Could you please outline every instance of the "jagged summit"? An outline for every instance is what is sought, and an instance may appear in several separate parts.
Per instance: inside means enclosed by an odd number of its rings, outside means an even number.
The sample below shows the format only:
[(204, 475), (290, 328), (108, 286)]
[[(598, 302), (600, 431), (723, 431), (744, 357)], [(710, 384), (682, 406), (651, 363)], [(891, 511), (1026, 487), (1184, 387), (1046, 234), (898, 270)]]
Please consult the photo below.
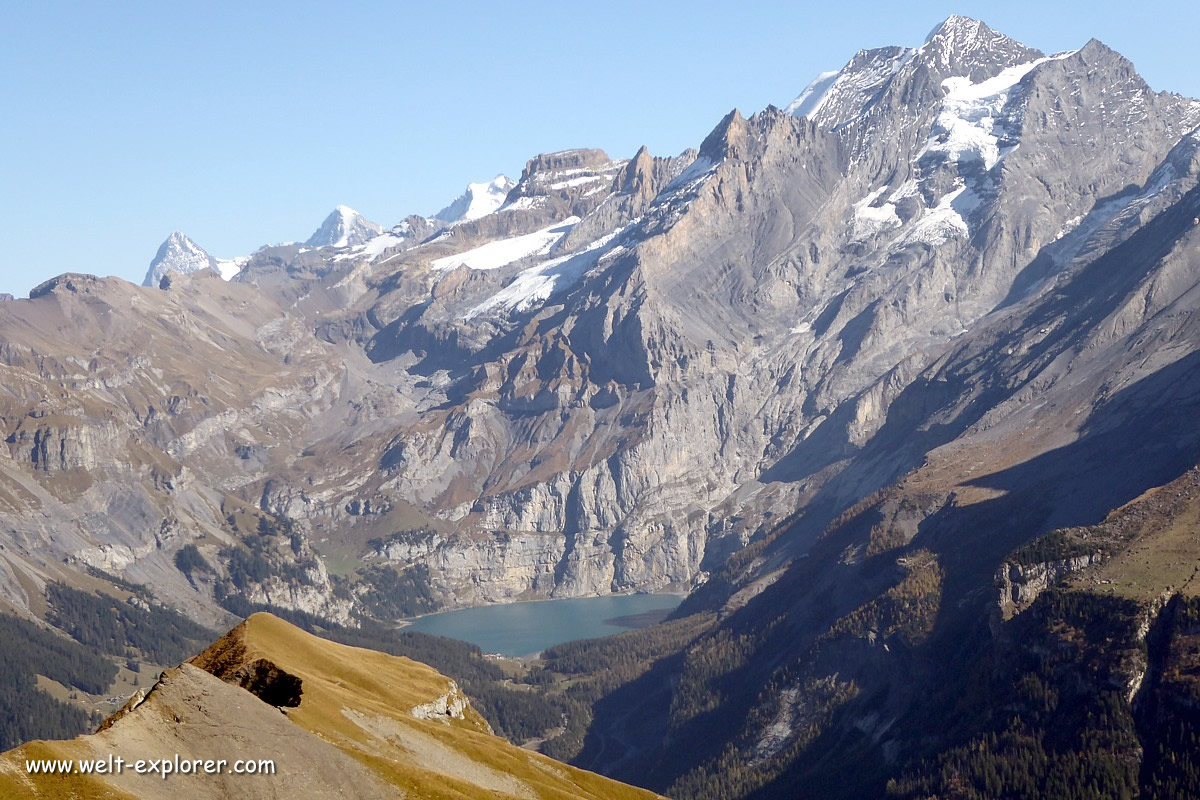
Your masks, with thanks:
[(932, 30), (917, 54), (949, 76), (965, 76), (976, 82), (994, 75), (1002, 68), (1035, 60), (1044, 54), (1040, 51), (1030, 48), (992, 29), (981, 21), (953, 14)]
[(745, 135), (747, 121), (736, 107), (727, 114), (704, 140), (699, 149), (699, 156), (715, 163), (733, 154), (736, 149), (737, 142)]
[(143, 285), (157, 285), (159, 279), (169, 271), (186, 274), (213, 266), (215, 259), (186, 235), (179, 231), (171, 233), (160, 246), (151, 264)]
[(537, 172), (562, 170), (567, 169), (600, 168), (612, 161), (604, 150), (593, 148), (573, 148), (564, 150), (540, 154), (529, 160), (522, 174), (522, 180)]
[(841, 70), (820, 73), (786, 108), (787, 113), (805, 117), (827, 127), (838, 127), (856, 118), (881, 96), (885, 87), (905, 69), (923, 68), (932, 72), (937, 82), (948, 77), (964, 77), (975, 83), (993, 77), (1006, 68), (1034, 61), (1044, 54), (993, 30), (981, 21), (953, 14), (935, 27), (920, 47), (887, 46), (858, 51)]
[(469, 183), (464, 193), (447, 206), (435, 214), (433, 218), (444, 222), (451, 223), (474, 220), (492, 213), (502, 206), (509, 193), (517, 183), (501, 173), (489, 182)]
[(171, 233), (159, 248), (148, 269), (142, 285), (155, 288), (168, 273), (189, 274), (205, 269), (212, 269), (227, 281), (238, 274), (246, 259), (217, 259), (179, 230)]
[(626, 166), (621, 178), (621, 190), (626, 193), (640, 197), (645, 203), (653, 199), (652, 193), (653, 183), (654, 159), (650, 154), (647, 146), (642, 145)]
[(967, 41), (990, 32), (990, 28), (980, 20), (962, 15), (952, 14), (932, 28), (924, 41), (927, 44), (940, 37), (962, 41)]
[(615, 162), (601, 149), (579, 148), (540, 154), (529, 160), (523, 170), (516, 188), (519, 195), (534, 184), (561, 183), (561, 179), (586, 173), (598, 173), (610, 168)]
[(354, 209), (344, 205), (338, 205), (326, 218), (321, 225), (304, 244), (309, 247), (347, 247), (359, 245), (384, 232), (383, 227), (367, 219)]
[(551, 210), (558, 209), (567, 210), (575, 202), (582, 201), (587, 205), (596, 204), (611, 189), (627, 162), (623, 160), (613, 160), (601, 149), (577, 148), (540, 154), (528, 160), (517, 183), (509, 193), (501, 210), (537, 210), (541, 213), (555, 213), (560, 220), (567, 215)]
[(820, 73), (785, 110), (789, 115), (802, 116), (828, 127), (835, 127), (857, 116), (870, 101), (877, 96), (882, 87), (910, 60), (916, 51), (910, 48), (892, 46), (859, 51), (841, 70)]

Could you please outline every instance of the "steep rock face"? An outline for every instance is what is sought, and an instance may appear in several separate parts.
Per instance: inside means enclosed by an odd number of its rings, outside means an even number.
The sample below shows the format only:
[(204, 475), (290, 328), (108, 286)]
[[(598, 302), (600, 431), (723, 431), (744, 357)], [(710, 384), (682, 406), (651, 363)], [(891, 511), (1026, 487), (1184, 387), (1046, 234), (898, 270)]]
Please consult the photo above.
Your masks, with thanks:
[[(416, 542), (394, 539), (383, 548), (381, 555), (388, 560), (402, 564), (423, 563), (429, 566), (436, 584), (451, 593), (472, 582), (477, 582), (487, 587), (486, 592), (475, 595), (464, 593), (463, 600), (509, 599), (534, 594), (550, 595), (557, 587), (555, 571), (562, 558), (565, 545), (561, 536), (535, 533), (519, 533), (487, 541), (481, 544), (435, 536)], [(597, 580), (578, 593), (596, 592), (603, 581)]]
[[(191, 532), (226, 527), (213, 509), (238, 502), (295, 525), (296, 535), (323, 553), (429, 567), (440, 603), (692, 586), (786, 515), (803, 512), (790, 546), (802, 553), (833, 517), (928, 461), (952, 473), (986, 447), (988, 431), (1047, 430), (1015, 451), (1010, 467), (1084, 435), (1094, 403), (1191, 356), (1197, 103), (1148, 89), (1124, 59), (1097, 42), (1050, 58), (962, 17), (950, 19), (920, 47), (860, 52), (798, 116), (771, 108), (747, 117), (732, 111), (692, 152), (656, 159), (643, 149), (627, 162), (590, 149), (535, 156), (496, 211), (451, 225), (419, 218), (338, 252), (285, 245), (257, 252), (228, 293), (200, 277), (171, 284), (161, 298), (95, 299), (88, 279), (68, 275), (3, 308), (11, 385), (22, 400), (5, 411), (15, 507), (27, 491), (92, 511), (126, 493), (136, 521), (103, 535), (94, 515), (81, 539), (58, 547), (131, 565), (157, 557), (146, 534), (172, 513)], [(64, 353), (29, 333), (28, 311), (73, 296), (91, 328)], [(189, 347), (158, 347), (165, 335), (144, 326), (124, 332), (128, 352), (96, 351), (93, 345), (125, 316), (92, 313), (99, 302), (147, 311)], [(318, 608), (320, 597), (267, 580), (245, 592)], [(131, 491), (103, 470), (123, 452), (140, 468)], [(168, 362), (186, 348), (200, 367), (191, 375)], [(84, 419), (91, 439), (48, 421)], [(62, 391), (72, 397), (43, 410), (33, 399)], [(1110, 414), (1137, 413), (1133, 395), (1123, 395)], [(137, 336), (156, 344), (134, 362)], [(44, 464), (62, 475), (43, 486)]]
[(250, 604), (302, 612), (316, 617), (328, 619), (338, 624), (350, 626), (355, 624), (354, 605), (351, 599), (337, 595), (324, 563), (315, 557), (310, 550), (296, 555), (307, 556), (307, 560), (300, 562), (303, 576), (297, 584), (296, 579), (273, 576), (249, 584), (244, 588), (243, 596)]
[[(1079, 721), (1040, 704), (1050, 691), (1061, 710), (1119, 697), (1106, 731), (1119, 727), (1132, 733), (1157, 669), (1148, 633), (1169, 596), (1193, 603), (1196, 590), (1196, 469), (1200, 440), (1189, 421), (1196, 414), (1199, 251), (1194, 133), (1184, 136), (1133, 189), (1112, 198), (1090, 223), (1078, 221), (1065, 232), (1045, 257), (1056, 256), (1050, 271), (1006, 297), (926, 368), (911, 371), (869, 405), (884, 412), (877, 425), (866, 425), (855, 461), (820, 488), (805, 510), (753, 548), (754, 562), (738, 558), (687, 601), (680, 613), (707, 608), (729, 610), (709, 638), (661, 665), (661, 673), (620, 695), (621, 707), (641, 706), (669, 685), (672, 708), (658, 710), (672, 722), (626, 741), (638, 755), (612, 765), (615, 775), (662, 770), (651, 784), (673, 794), (701, 797), (715, 793), (729, 775), (757, 788), (758, 796), (791, 796), (800, 786), (838, 797), (873, 796), (891, 776), (921, 774), (925, 783), (894, 782), (887, 791), (917, 798), (951, 790), (958, 780), (978, 780), (993, 758), (1029, 767), (1014, 749), (988, 750), (988, 731), (1002, 730), (1017, 716), (1036, 721), (1023, 730), (1022, 741), (1081, 734)], [(890, 463), (905, 463), (912, 469), (900, 479), (837, 516), (809, 548), (796, 547), (811, 523), (811, 510), (842, 497), (861, 493)], [(1136, 723), (1137, 732), (1112, 751), (1120, 764), (1149, 764), (1158, 748), (1156, 728)], [(949, 702), (958, 733), (940, 734), (930, 712)], [(736, 735), (717, 748), (704, 751), (712, 727), (741, 726)], [(629, 731), (618, 719), (606, 720), (593, 741), (610, 742)], [(1052, 779), (1031, 768), (1016, 779), (1047, 793)], [(976, 697), (978, 717), (967, 723), (953, 698)], [(937, 564), (943, 578), (913, 580), (914, 565)], [(1059, 527), (1059, 539), (1023, 547), (1039, 533)], [(1151, 771), (1123, 773), (1126, 786), (1136, 787)], [(683, 709), (699, 703), (706, 711), (694, 725)], [(600, 766), (594, 749), (578, 762)], [(800, 451), (809, 459), (821, 455), (814, 447)]]
[[(552, 271), (528, 266), (490, 301), (471, 307), (491, 284), (482, 277), (462, 284), (398, 328), (395, 351), (421, 347), (412, 336), (418, 329), (479, 367), (449, 392), (463, 396), (435, 438), (402, 436), (391, 450), (391, 484), (432, 503), (465, 528), (566, 533), (561, 579), (570, 587), (578, 562), (595, 576), (578, 586), (635, 587), (649, 574), (677, 583), (700, 575), (709, 541), (722, 534), (715, 509), (754, 508), (759, 515), (786, 507), (827, 479), (882, 430), (891, 406), (953, 339), (1030, 286), (1039, 271), (1061, 269), (1079, 207), (1104, 209), (1109, 193), (1134, 184), (1153, 194), (1156, 171), (1195, 119), (1195, 104), (1151, 91), (1130, 75), (1127, 62), (1096, 44), (1050, 60), (975, 23), (951, 19), (917, 51), (889, 53), (893, 66), (850, 116), (826, 127), (770, 110), (748, 119), (732, 112), (702, 144), (694, 162), (661, 187), (650, 207), (635, 206), (651, 167), (644, 152), (630, 162), (609, 206), (627, 196), (632, 221), (614, 239), (594, 238), (595, 264), (577, 278), (560, 272), (548, 299), (505, 306), (514, 288)], [(911, 466), (909, 453), (899, 452), (844, 479), (843, 498), (870, 491)], [(1156, 118), (1127, 156), (1108, 144), (1138, 127), (1143, 111)], [(1063, 92), (1089, 98), (1059, 119), (1039, 106)], [(585, 217), (557, 246), (579, 248), (597, 211)], [(623, 439), (601, 432), (601, 420), (621, 419)], [(582, 166), (536, 161), (529, 172)], [(474, 499), (462, 488), (480, 480), (489, 488)], [(1082, 239), (1095, 233), (1101, 219), (1077, 232)], [(1046, 158), (1082, 158), (1070, 168)], [(493, 353), (483, 331), (508, 352)], [(542, 477), (551, 463), (568, 469)], [(1097, 238), (1088, 256), (1107, 246)]]
[[(22, 607), (35, 600), (29, 595), (50, 580), (72, 581), (72, 568), (92, 567), (153, 583), (161, 599), (193, 611), (203, 619), (221, 619), (207, 586), (202, 592), (172, 565), (175, 551), (192, 541), (205, 540), (208, 559), (221, 570), (217, 552), (236, 543), (221, 510), (233, 489), (253, 480), (270, 461), (269, 452), (306, 415), (315, 413), (336, 398), (344, 370), (310, 337), (295, 341), (278, 309), (251, 290), (202, 273), (177, 279), (165, 290), (144, 290), (110, 279), (66, 275), (39, 288), (33, 299), (7, 307), (4, 324), (7, 341), (0, 365), (8, 392), (2, 412), (7, 445), (0, 453), (0, 479), (6, 524), (4, 596)], [(273, 602), (345, 618), (346, 608), (338, 609), (324, 567), (316, 563), (303, 591), (321, 597), (292, 598), (282, 589), (271, 594)], [(282, 560), (297, 560), (306, 549), (300, 541), (279, 553)], [(275, 375), (273, 385), (245, 383), (242, 375)], [(238, 451), (253, 440), (260, 456), (239, 458)]]
[(998, 604), (1002, 613), (1008, 616), (1032, 604), (1042, 592), (1069, 576), (1085, 569), (1101, 559), (1097, 555), (1086, 555), (1067, 559), (1030, 565), (1014, 564), (1005, 564), (997, 571), (996, 580), (998, 591)]
[(33, 469), (48, 473), (72, 469), (89, 470), (112, 465), (120, 458), (125, 446), (125, 434), (115, 422), (95, 426), (80, 418), (61, 417), (57, 419), (35, 410), (9, 435), (10, 455), (23, 460)]

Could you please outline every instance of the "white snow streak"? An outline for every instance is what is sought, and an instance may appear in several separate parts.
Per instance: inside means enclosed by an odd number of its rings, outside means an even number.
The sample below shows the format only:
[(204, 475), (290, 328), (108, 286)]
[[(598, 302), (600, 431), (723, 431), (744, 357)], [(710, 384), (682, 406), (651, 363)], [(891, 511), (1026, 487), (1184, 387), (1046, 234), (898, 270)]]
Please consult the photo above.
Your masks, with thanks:
[(872, 205), (887, 187), (883, 186), (873, 191), (861, 200), (853, 204), (854, 235), (857, 237), (871, 235), (888, 228), (900, 227), (902, 223), (896, 212), (896, 205), (891, 202), (884, 203), (877, 207)]
[(528, 234), (490, 242), (468, 251), (434, 260), (431, 267), (436, 270), (450, 270), (462, 265), (478, 270), (496, 269), (529, 256), (545, 253), (579, 221), (579, 217), (571, 217), (555, 225)]
[(514, 280), (494, 295), (466, 313), (463, 319), (470, 319), (493, 310), (511, 309), (517, 311), (525, 311), (547, 300), (556, 292), (561, 291), (578, 282), (583, 275), (603, 259), (615, 256), (625, 248), (615, 241), (626, 228), (622, 228), (588, 244), (585, 248), (571, 255), (553, 259), (520, 272)]
[(216, 259), (216, 268), (221, 278), (227, 282), (240, 273), (250, 257), (239, 257), (234, 259)]
[(968, 227), (964, 217), (970, 214), (980, 203), (980, 198), (963, 186), (942, 197), (937, 206), (927, 211), (903, 236), (901, 243), (921, 242), (936, 246), (953, 238), (968, 235)]
[(790, 115), (807, 117), (811, 119), (820, 108), (828, 97), (831, 88), (841, 72), (836, 70), (820, 73), (784, 111)]

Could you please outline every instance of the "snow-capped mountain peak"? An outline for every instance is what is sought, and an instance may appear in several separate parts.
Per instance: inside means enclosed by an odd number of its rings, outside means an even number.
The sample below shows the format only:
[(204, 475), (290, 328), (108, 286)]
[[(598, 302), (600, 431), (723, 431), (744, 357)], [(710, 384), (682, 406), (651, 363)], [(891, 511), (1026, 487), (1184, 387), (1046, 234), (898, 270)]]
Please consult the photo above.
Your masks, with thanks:
[(927, 36), (925, 40), (926, 45), (938, 37), (960, 41), (967, 41), (977, 36), (982, 32), (992, 32), (985, 24), (978, 20), (961, 15), (952, 14), (933, 28)]
[(1041, 52), (1030, 48), (992, 29), (981, 21), (953, 14), (932, 30), (919, 52), (926, 63), (948, 75), (968, 76), (975, 82), (993, 76), (1002, 68), (1043, 56)]
[(240, 271), (247, 259), (216, 259), (182, 232), (176, 231), (171, 233), (159, 248), (149, 267), (143, 282), (144, 286), (157, 287), (167, 273), (190, 274), (205, 269), (212, 269), (220, 274), (223, 279), (229, 280)]
[(208, 253), (181, 231), (173, 231), (158, 249), (157, 258), (172, 257), (180, 259), (206, 259), (210, 257)]
[(146, 287), (155, 287), (169, 271), (184, 275), (216, 267), (216, 259), (185, 235), (176, 230), (159, 247), (142, 283)]
[(367, 219), (354, 209), (344, 205), (338, 205), (325, 219), (321, 225), (304, 244), (309, 247), (346, 247), (360, 245), (384, 232), (383, 227)]
[(433, 217), (443, 222), (452, 223), (473, 220), (491, 214), (500, 208), (509, 193), (517, 183), (501, 173), (489, 182), (473, 183), (468, 184), (466, 191)]
[(880, 95), (881, 91), (903, 70), (917, 68), (931, 70), (942, 78), (963, 77), (977, 83), (994, 77), (1006, 68), (1035, 61), (1043, 56), (1041, 52), (1027, 47), (993, 30), (981, 21), (958, 15), (952, 15), (935, 27), (919, 48), (891, 46), (859, 51), (840, 71), (820, 73), (786, 109), (787, 113), (805, 117), (825, 127), (836, 128), (846, 124), (866, 112)]

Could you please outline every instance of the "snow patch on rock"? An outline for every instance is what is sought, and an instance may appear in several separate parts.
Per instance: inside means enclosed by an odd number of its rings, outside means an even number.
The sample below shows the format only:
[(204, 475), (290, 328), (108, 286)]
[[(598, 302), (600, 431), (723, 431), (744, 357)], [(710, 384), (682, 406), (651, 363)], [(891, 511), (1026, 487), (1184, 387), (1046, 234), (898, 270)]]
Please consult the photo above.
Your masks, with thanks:
[(491, 242), (465, 252), (434, 260), (431, 267), (436, 270), (450, 270), (462, 265), (477, 270), (486, 270), (497, 269), (527, 257), (547, 253), (580, 219), (573, 216), (556, 224), (532, 233)]
[(892, 202), (886, 202), (876, 206), (874, 204), (887, 187), (883, 186), (873, 191), (861, 200), (853, 204), (854, 237), (859, 238), (871, 235), (890, 228), (899, 227), (903, 224), (896, 211), (896, 205)]
[(489, 312), (505, 310), (526, 311), (547, 300), (556, 292), (562, 291), (578, 282), (586, 272), (598, 264), (601, 260), (613, 257), (625, 249), (615, 241), (626, 228), (622, 228), (590, 243), (583, 249), (571, 255), (552, 259), (546, 262), (522, 271), (513, 281), (497, 293), (466, 313), (463, 318), (470, 319)]

